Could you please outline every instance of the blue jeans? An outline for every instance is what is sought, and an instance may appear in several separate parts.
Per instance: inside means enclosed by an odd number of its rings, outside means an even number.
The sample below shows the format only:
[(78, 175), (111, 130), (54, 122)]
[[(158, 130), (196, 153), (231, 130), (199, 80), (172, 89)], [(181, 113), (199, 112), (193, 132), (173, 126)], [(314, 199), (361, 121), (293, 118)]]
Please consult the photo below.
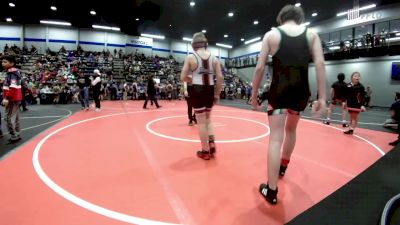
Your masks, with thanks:
[(80, 95), (79, 95), (82, 108), (89, 108), (89, 91), (88, 87), (84, 87), (86, 88), (80, 89)]

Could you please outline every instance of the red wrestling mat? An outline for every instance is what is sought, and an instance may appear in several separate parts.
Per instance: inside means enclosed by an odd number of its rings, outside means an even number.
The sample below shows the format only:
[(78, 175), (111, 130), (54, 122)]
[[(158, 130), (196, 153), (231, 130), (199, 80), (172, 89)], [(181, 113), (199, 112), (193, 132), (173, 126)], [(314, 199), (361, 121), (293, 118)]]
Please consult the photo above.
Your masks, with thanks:
[(286, 175), (279, 183), (278, 204), (272, 207), (258, 193), (258, 185), (266, 180), (268, 132), (267, 114), (219, 106), (214, 108), (213, 117), (216, 127), (217, 149), (217, 157), (207, 162), (197, 158), (195, 152), (201, 148), (197, 140), (197, 128), (187, 126), (186, 102), (162, 102), (163, 108), (159, 110), (154, 108), (145, 111), (141, 109), (143, 102), (104, 102), (102, 112), (79, 112), (38, 136), (15, 153), (0, 162), (0, 190), (2, 194), (0, 208), (0, 224), (9, 225), (134, 224), (258, 225), (281, 224), (287, 222), (336, 190), (371, 165), (390, 149), (387, 145), (396, 135), (357, 128), (355, 136), (345, 136), (339, 128), (312, 121), (303, 120), (299, 123), (296, 149)]

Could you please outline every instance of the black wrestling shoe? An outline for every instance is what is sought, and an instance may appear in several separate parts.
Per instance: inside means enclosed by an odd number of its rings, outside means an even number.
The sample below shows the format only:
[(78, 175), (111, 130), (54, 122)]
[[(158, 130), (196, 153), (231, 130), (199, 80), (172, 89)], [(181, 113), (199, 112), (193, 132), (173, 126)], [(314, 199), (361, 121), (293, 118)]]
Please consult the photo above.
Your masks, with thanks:
[(192, 121), (189, 121), (188, 125), (191, 126), (193, 126), (194, 125)]
[(210, 151), (211, 157), (214, 157), (214, 155), (216, 152), (216, 147), (215, 142), (211, 141), (213, 142), (209, 142)]
[(283, 177), (284, 176), (287, 169), (287, 166), (281, 165), (280, 164), (279, 175), (281, 177)]
[(347, 126), (350, 126), (344, 123), (342, 125), (343, 128), (349, 127)]
[(275, 190), (270, 189), (268, 185), (263, 183), (262, 183), (259, 188), (259, 190), (260, 194), (264, 197), (266, 201), (273, 205), (277, 204), (277, 198), (278, 188)]
[(330, 122), (328, 121), (324, 121), (323, 124), (330, 125)]
[(350, 129), (350, 130), (344, 132), (344, 134), (351, 135), (355, 132), (354, 131)]
[(397, 140), (393, 142), (389, 143), (389, 145), (393, 146), (397, 146), (400, 142), (399, 138), (398, 140)]
[(205, 160), (209, 160), (211, 159), (211, 155), (209, 151), (201, 150), (202, 151), (198, 151), (197, 154), (198, 157), (203, 159)]
[(22, 140), (22, 138), (18, 136), (17, 138), (11, 138), (8, 140), (8, 144), (13, 144), (18, 142)]

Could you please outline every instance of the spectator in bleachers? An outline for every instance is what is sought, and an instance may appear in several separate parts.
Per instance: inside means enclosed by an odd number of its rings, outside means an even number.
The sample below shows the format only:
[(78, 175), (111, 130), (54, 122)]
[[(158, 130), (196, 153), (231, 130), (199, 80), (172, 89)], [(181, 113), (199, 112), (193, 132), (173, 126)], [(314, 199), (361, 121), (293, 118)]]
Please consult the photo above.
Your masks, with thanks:
[(31, 45), (31, 48), (30, 53), (32, 54), (37, 52), (37, 50), (35, 46), (33, 45)]
[(50, 88), (47, 86), (49, 85), (45, 85), (40, 91), (40, 95), (41, 94), (51, 93), (52, 92)]
[(128, 100), (129, 88), (129, 86), (127, 82), (126, 81), (123, 85), (123, 98), (124, 102), (126, 100)]
[(68, 53), (67, 52), (67, 51), (64, 46), (62, 46), (59, 51), (59, 53), (64, 54)]
[(25, 45), (24, 45), (22, 50), (22, 54), (25, 55), (29, 54), (29, 50), (27, 46)]
[(111, 80), (108, 87), (109, 91), (109, 99), (112, 100), (117, 100), (117, 84), (113, 81)]
[(172, 100), (173, 85), (172, 87), (172, 85), (169, 81), (166, 87), (166, 92), (167, 98), (168, 100)]
[(9, 51), (9, 47), (7, 43), (4, 48), (4, 51), (2, 52), (7, 53)]
[(75, 84), (74, 83), (72, 89), (71, 87), (72, 99), (72, 103), (78, 103), (79, 101), (79, 87)]
[(132, 96), (132, 100), (137, 100), (138, 98), (138, 93), (137, 84), (136, 82), (132, 84), (132, 93), (133, 91)]
[(53, 102), (54, 104), (58, 104), (59, 103), (60, 95), (60, 90), (61, 92), (60, 86), (56, 84), (56, 85), (53, 86), (53, 91), (54, 95)]

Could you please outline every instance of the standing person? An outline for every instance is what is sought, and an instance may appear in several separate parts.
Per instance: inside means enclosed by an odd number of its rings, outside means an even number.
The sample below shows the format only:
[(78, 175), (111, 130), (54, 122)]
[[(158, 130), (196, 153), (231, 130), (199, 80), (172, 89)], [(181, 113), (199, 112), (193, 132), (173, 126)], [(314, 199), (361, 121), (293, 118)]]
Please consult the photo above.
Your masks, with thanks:
[(80, 109), (85, 110), (89, 110), (89, 92), (90, 80), (87, 76), (86, 77), (82, 71), (81, 71), (77, 79), (77, 84), (79, 88), (79, 96), (82, 108)]
[[(246, 89), (247, 99), (246, 103), (249, 104), (250, 104), (251, 99), (252, 95), (252, 88), (253, 88), (251, 84), (249, 84)], [(257, 95), (255, 96), (258, 96), (258, 92)]]
[(369, 108), (370, 107), (370, 103), (372, 94), (372, 91), (369, 86), (366, 88), (366, 91), (365, 102), (364, 106)]
[(184, 96), (187, 103), (188, 111), (188, 117), (189, 121), (188, 125), (193, 127), (193, 123), (197, 123), (196, 117), (194, 113), (193, 112), (193, 96), (192, 98), (193, 92), (193, 86), (192, 81), (190, 77), (187, 78), (191, 81), (185, 82), (183, 82), (183, 84)]
[(93, 98), (95, 103), (96, 111), (100, 111), (101, 110), (100, 99), (101, 86), (102, 86), (101, 78), (101, 74), (99, 70), (97, 69), (95, 69), (94, 72), (94, 79), (92, 79), (91, 84), (93, 88)]
[(29, 88), (28, 88), (26, 79), (23, 78), (22, 87), (21, 86), (22, 95), (22, 99), (21, 104), (23, 112), (24, 111), (28, 111), (26, 100), (26, 95), (29, 94)]
[[(214, 103), (218, 103), (222, 88), (223, 78), (220, 62), (207, 50), (208, 44), (208, 40), (202, 32), (194, 33), (192, 45), (194, 53), (186, 57), (183, 68), (182, 67), (181, 78), (182, 82), (188, 82), (192, 81), (193, 86), (192, 101), (198, 124), (199, 134), (202, 147), (202, 150), (197, 152), (197, 156), (205, 160), (210, 160), (216, 151), (214, 132), (213, 125), (211, 121), (211, 112)], [(214, 75), (216, 78), (216, 86), (214, 80)], [(190, 74), (192, 75), (192, 79), (190, 79)]]
[(350, 115), (350, 125), (348, 130), (343, 133), (346, 134), (351, 135), (355, 132), (354, 131), (358, 124), (359, 117), (359, 113), (366, 110), (364, 106), (365, 96), (365, 90), (364, 86), (360, 83), (360, 80), (361, 76), (359, 72), (354, 72), (351, 76), (351, 81), (352, 82), (347, 85), (347, 94), (346, 107)]
[(266, 201), (272, 204), (276, 204), (278, 189), (277, 185), (279, 175), (284, 176), (293, 151), (296, 143), (296, 129), (300, 116), (300, 112), (306, 108), (310, 94), (310, 90), (308, 80), (308, 65), (311, 58), (315, 64), (319, 95), (319, 99), (314, 104), (314, 113), (319, 114), (325, 111), (326, 106), (325, 85), (326, 81), (325, 72), (325, 65), (321, 42), (317, 34), (300, 25), (304, 19), (304, 13), (302, 8), (291, 5), (287, 5), (282, 8), (277, 17), (277, 21), (280, 26), (276, 29), (269, 31), (264, 37), (261, 50), (253, 79), (253, 86), (252, 105), (255, 110), (260, 109), (257, 99), (258, 90), (265, 70), (265, 66), (269, 55), (273, 55), (273, 69), (272, 82), (268, 94), (268, 119), (271, 132), (270, 133), (268, 151), (268, 182), (260, 184), (259, 191)]
[[(2, 102), (5, 107), (6, 116), (6, 120), (9, 132), (11, 136), (8, 143), (15, 143), (21, 140), (20, 133), (20, 123), (19, 116), (20, 112), (19, 108), (22, 100), (22, 89), (21, 91), (22, 83), (22, 77), (19, 71), (15, 68), (16, 60), (14, 56), (7, 55), (2, 57), (2, 65), (5, 71), (6, 71), (6, 75), (5, 79), (3, 83), (3, 100)], [(12, 122), (13, 118), (15, 118), (15, 123)]]
[(143, 104), (143, 109), (146, 109), (147, 107), (147, 103), (150, 99), (150, 101), (155, 103), (156, 107), (158, 108), (162, 107), (158, 104), (156, 97), (155, 99), (156, 92), (155, 83), (154, 85), (153, 75), (150, 75), (148, 79), (147, 90), (147, 94), (144, 105)]
[[(3, 79), (2, 81), (0, 76), (0, 99), (1, 105), (3, 105), (2, 100), (3, 102)], [(3, 136), (3, 134), (1, 124), (1, 109), (0, 112), (0, 138), (4, 137)]]
[(345, 78), (345, 74), (343, 73), (339, 73), (337, 77), (338, 81), (332, 84), (331, 89), (331, 100), (326, 119), (323, 123), (327, 125), (329, 125), (331, 116), (336, 105), (342, 107), (342, 125), (343, 127), (347, 127), (346, 115), (346, 111), (345, 106), (346, 96), (347, 84), (344, 82)]
[(396, 102), (392, 104), (392, 105), (390, 108), (391, 112), (391, 116), (393, 120), (397, 121), (398, 136), (397, 140), (393, 141), (394, 142), (389, 143), (389, 145), (394, 146), (398, 145), (400, 142), (400, 92), (396, 92), (395, 100)]
[(169, 81), (166, 87), (167, 93), (167, 98), (168, 100), (172, 100), (173, 85), (172, 87), (172, 85)]

